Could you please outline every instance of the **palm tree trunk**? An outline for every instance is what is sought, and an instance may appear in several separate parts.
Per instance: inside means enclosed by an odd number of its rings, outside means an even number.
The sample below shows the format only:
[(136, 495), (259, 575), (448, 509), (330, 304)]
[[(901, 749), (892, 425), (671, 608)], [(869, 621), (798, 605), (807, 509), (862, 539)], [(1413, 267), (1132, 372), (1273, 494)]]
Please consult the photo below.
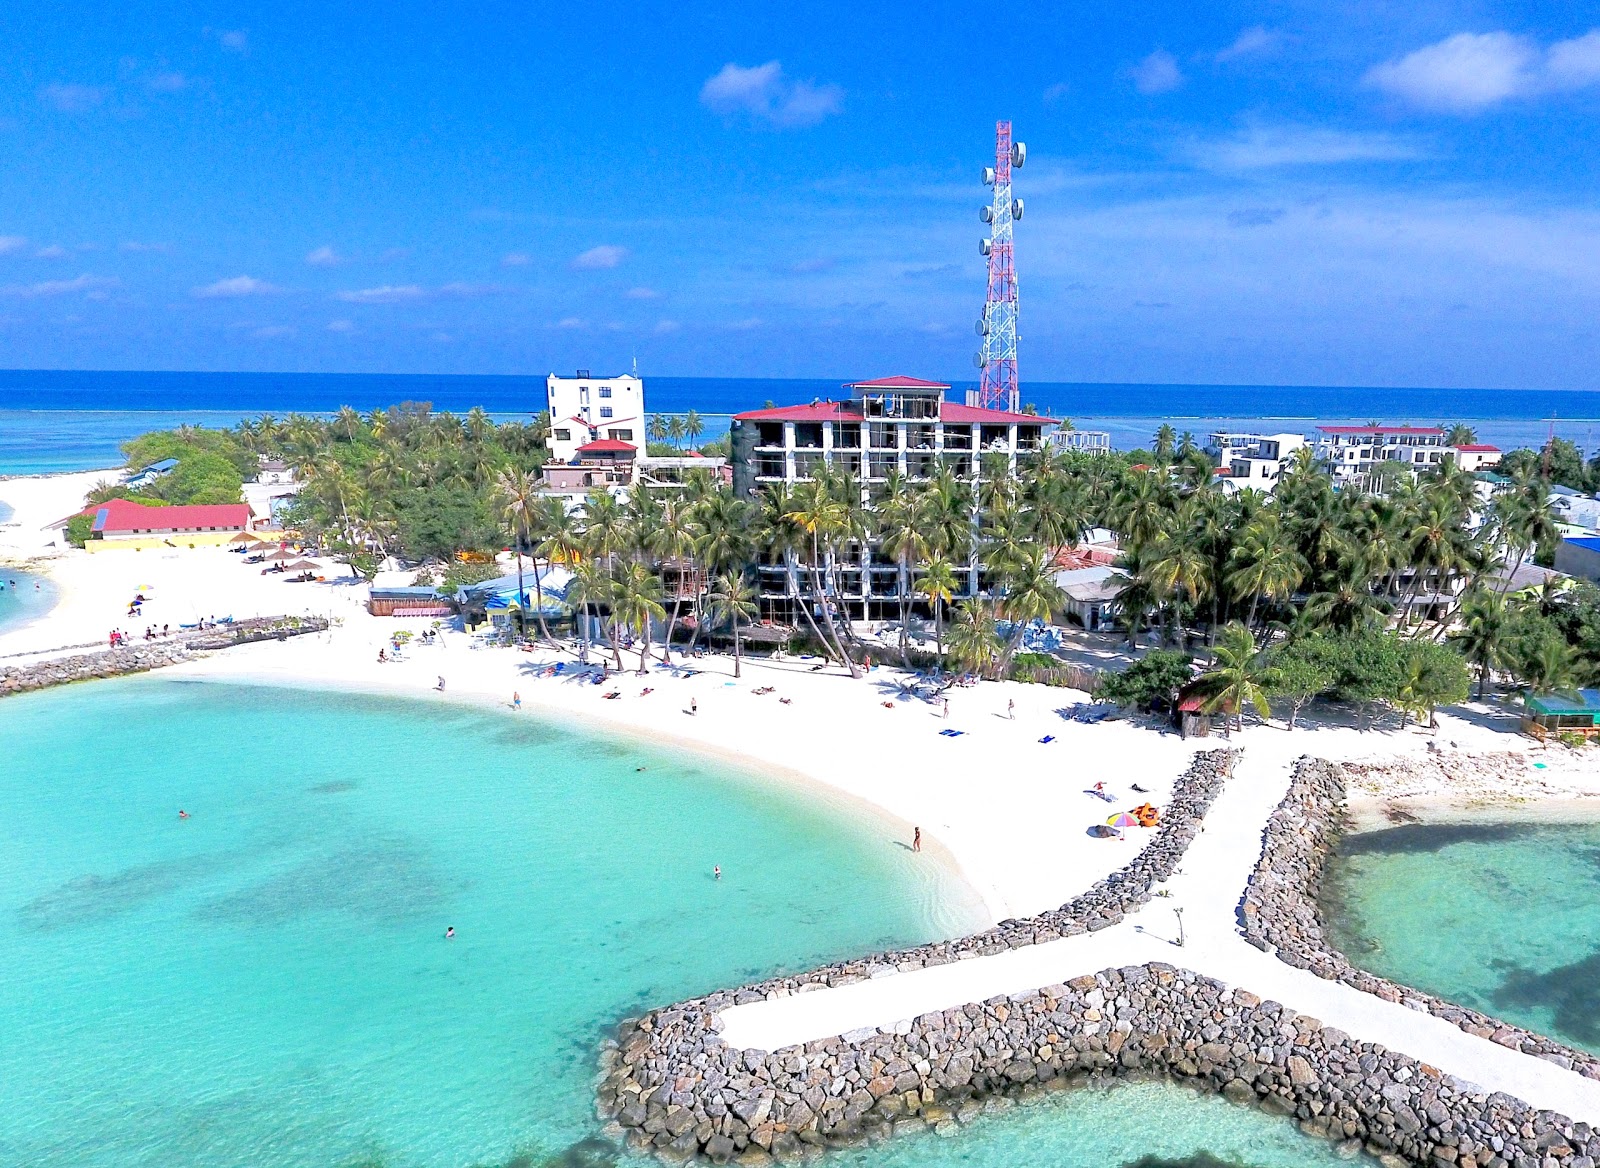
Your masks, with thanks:
[(542, 581), (536, 560), (535, 569), (536, 617), (542, 639), (547, 643), (554, 645), (554, 639), (549, 629), (544, 610), (542, 587)]
[(738, 680), (741, 676), (742, 654), (741, 627), (738, 616), (736, 612), (733, 617), (733, 623), (735, 654), (735, 668), (734, 677)]
[(648, 673), (648, 667), (647, 663), (651, 646), (650, 625), (649, 613), (646, 613), (643, 618), (643, 632), (640, 652), (639, 675), (644, 675)]
[(670, 643), (677, 623), (679, 619), (682, 600), (680, 587), (675, 597), (671, 616), (668, 623), (662, 647), (661, 659), (663, 663), (670, 665)]

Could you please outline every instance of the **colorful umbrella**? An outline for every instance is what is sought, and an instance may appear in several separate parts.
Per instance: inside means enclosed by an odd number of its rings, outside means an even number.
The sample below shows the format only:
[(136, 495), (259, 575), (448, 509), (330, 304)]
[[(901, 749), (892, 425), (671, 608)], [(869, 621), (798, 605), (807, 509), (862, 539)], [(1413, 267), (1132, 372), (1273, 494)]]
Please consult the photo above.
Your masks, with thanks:
[(1133, 815), (1123, 812), (1110, 817), (1107, 822), (1110, 826), (1117, 827), (1123, 827), (1140, 826), (1140, 821)]

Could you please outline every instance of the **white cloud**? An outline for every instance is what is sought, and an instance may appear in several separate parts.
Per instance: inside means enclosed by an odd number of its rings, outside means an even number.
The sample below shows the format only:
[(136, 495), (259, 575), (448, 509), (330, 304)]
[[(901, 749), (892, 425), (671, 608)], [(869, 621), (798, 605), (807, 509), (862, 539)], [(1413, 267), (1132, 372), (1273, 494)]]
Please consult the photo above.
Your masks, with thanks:
[(1276, 126), (1251, 126), (1225, 139), (1192, 142), (1183, 147), (1180, 153), (1205, 169), (1236, 171), (1296, 166), (1332, 165), (1355, 162), (1404, 160), (1423, 156), (1423, 152), (1411, 142), (1387, 133), (1346, 131), (1328, 128), (1284, 124)]
[(241, 275), (234, 277), (221, 279), (209, 285), (193, 289), (192, 294), (198, 298), (235, 298), (272, 293), (278, 291), (274, 285), (247, 275)]
[(108, 92), (105, 88), (72, 83), (55, 83), (44, 86), (39, 90), (41, 99), (60, 111), (72, 113), (88, 111), (102, 104)]
[(556, 323), (555, 327), (562, 329), (581, 329), (587, 327), (587, 322), (581, 318), (573, 317), (567, 317), (560, 320)]
[(1214, 54), (1214, 60), (1218, 63), (1224, 63), (1238, 59), (1268, 54), (1278, 48), (1282, 40), (1281, 34), (1258, 25), (1242, 30), (1233, 43)]
[(1066, 98), (1071, 93), (1071, 86), (1064, 82), (1058, 82), (1047, 87), (1043, 93), (1043, 101), (1047, 104), (1054, 104)]
[(725, 327), (731, 331), (749, 331), (761, 328), (765, 321), (757, 317), (752, 317), (726, 323)]
[(0, 255), (20, 250), (28, 244), (26, 237), (15, 235), (0, 235)]
[(11, 286), (3, 290), (8, 295), (28, 298), (60, 296), (80, 292), (91, 298), (103, 297), (103, 289), (117, 286), (117, 279), (84, 274), (68, 280), (51, 280), (28, 285)]
[(625, 247), (610, 245), (600, 245), (583, 252), (572, 260), (570, 266), (575, 270), (593, 270), (616, 268), (629, 253)]
[(181, 92), (191, 85), (190, 79), (180, 72), (170, 71), (151, 75), (144, 80), (145, 87), (154, 92), (167, 93)]
[(293, 336), (296, 330), (292, 326), (276, 325), (258, 327), (252, 331), (251, 336), (260, 339), (273, 339)]
[(661, 292), (648, 287), (640, 286), (629, 289), (625, 294), (628, 299), (637, 300), (653, 300), (661, 298)]
[(437, 331), (429, 335), (429, 339), (435, 343), (444, 344), (454, 343), (454, 335), (441, 331)]
[(248, 51), (249, 45), (247, 30), (241, 29), (237, 30), (224, 30), (219, 32), (218, 39), (223, 48), (234, 52), (243, 53)]
[(327, 331), (344, 334), (355, 332), (355, 327), (352, 321), (345, 319), (338, 319), (330, 321), (326, 327)]
[(136, 241), (125, 241), (119, 245), (119, 250), (128, 253), (163, 252), (170, 250), (170, 244), (160, 242), (152, 243)]
[(681, 329), (681, 325), (677, 320), (663, 319), (657, 322), (652, 331), (658, 335), (664, 335), (676, 332)]
[(502, 257), (501, 264), (506, 267), (517, 267), (526, 266), (531, 263), (531, 258), (528, 254), (520, 252), (511, 252)]
[(1138, 90), (1146, 94), (1157, 94), (1170, 91), (1180, 86), (1184, 79), (1176, 60), (1171, 53), (1158, 48), (1130, 70), (1129, 74)]
[(324, 245), (313, 250), (306, 255), (305, 262), (310, 265), (324, 267), (336, 266), (345, 262), (345, 257), (338, 254), (332, 246)]
[(454, 281), (440, 286), (437, 293), (441, 296), (459, 298), (475, 298), (500, 294), (508, 290), (502, 285), (485, 283), (481, 284), (461, 281)]
[(1370, 68), (1362, 80), (1367, 84), (1423, 109), (1460, 114), (1476, 113), (1514, 98), (1530, 98), (1550, 93), (1578, 90), (1600, 83), (1600, 28), (1571, 39), (1542, 47), (1529, 38), (1503, 31), (1484, 33), (1461, 32)]
[(60, 258), (64, 257), (68, 254), (67, 249), (59, 245), (50, 245), (39, 249), (35, 252), (35, 256), (39, 258)]
[(339, 300), (356, 303), (388, 304), (419, 300), (426, 296), (424, 289), (417, 285), (405, 285), (401, 286), (386, 285), (372, 288), (342, 291), (336, 294)]
[(725, 116), (743, 114), (779, 127), (796, 127), (813, 125), (840, 111), (844, 91), (836, 85), (791, 80), (784, 75), (780, 61), (775, 60), (748, 68), (730, 62), (701, 86), (700, 101), (710, 109)]

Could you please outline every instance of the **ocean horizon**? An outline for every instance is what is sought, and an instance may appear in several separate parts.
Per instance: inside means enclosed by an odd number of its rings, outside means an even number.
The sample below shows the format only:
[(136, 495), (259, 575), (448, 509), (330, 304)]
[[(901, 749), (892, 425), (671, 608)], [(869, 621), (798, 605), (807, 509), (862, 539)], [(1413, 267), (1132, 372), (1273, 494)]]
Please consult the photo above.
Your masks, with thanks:
[[(259, 414), (330, 413), (347, 404), (364, 412), (405, 401), (428, 401), (435, 409), (463, 413), (478, 405), (500, 421), (526, 419), (543, 408), (544, 375), (471, 375), (130, 371), (0, 370), (0, 474), (39, 474), (92, 469), (121, 464), (120, 444), (141, 432), (180, 425), (228, 426)], [(1600, 392), (1586, 390), (1132, 383), (1023, 382), (1022, 399), (1047, 416), (1071, 420), (1078, 429), (1106, 430), (1118, 450), (1145, 445), (1163, 421), (1203, 442), (1212, 430), (1309, 432), (1318, 423), (1470, 424), (1481, 440), (1507, 448), (1540, 446), (1551, 433), (1572, 441), (1590, 455), (1600, 448)], [(712, 378), (644, 375), (650, 413), (679, 414), (695, 409), (706, 423), (701, 443), (723, 435), (734, 412), (839, 395), (847, 379)], [(975, 381), (954, 381), (951, 395), (956, 401)]]

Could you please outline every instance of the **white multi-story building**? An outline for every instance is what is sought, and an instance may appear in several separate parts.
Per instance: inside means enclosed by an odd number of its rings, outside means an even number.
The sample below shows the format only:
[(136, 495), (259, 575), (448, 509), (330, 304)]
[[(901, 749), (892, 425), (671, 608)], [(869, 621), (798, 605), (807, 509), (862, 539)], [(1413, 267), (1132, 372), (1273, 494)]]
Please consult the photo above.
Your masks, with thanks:
[(1299, 433), (1249, 434), (1217, 431), (1209, 436), (1208, 450), (1218, 458), (1218, 486), (1230, 494), (1249, 488), (1271, 494), (1295, 452), (1307, 445), (1305, 436)]
[[(874, 487), (896, 474), (911, 482), (927, 481), (942, 469), (975, 489), (989, 476), (1017, 474), (1018, 460), (1040, 455), (1056, 419), (945, 402), (947, 384), (902, 376), (852, 383), (850, 398), (736, 413), (730, 430), (734, 491), (742, 496), (755, 496), (767, 486), (812, 481), (820, 471), (842, 472), (858, 481), (866, 504)], [(900, 597), (913, 592), (913, 575), (883, 551), (875, 535), (863, 543), (851, 543), (837, 559), (834, 602), (852, 617), (876, 618), (898, 614)], [(762, 615), (788, 620), (798, 612), (809, 592), (808, 574), (799, 557), (791, 551), (776, 557), (764, 554), (758, 563)], [(982, 595), (987, 585), (975, 554), (961, 568), (962, 585), (956, 599)]]
[(1336, 481), (1349, 481), (1370, 473), (1384, 463), (1399, 463), (1414, 472), (1436, 467), (1451, 450), (1445, 443), (1445, 431), (1437, 427), (1332, 425), (1318, 427), (1317, 455)]
[(621, 441), (643, 450), (645, 442), (645, 402), (643, 381), (636, 375), (594, 377), (586, 370), (578, 370), (576, 377), (560, 377), (552, 373), (547, 378), (547, 401), (552, 431), (547, 442), (554, 462), (572, 462), (579, 448), (599, 440)]

